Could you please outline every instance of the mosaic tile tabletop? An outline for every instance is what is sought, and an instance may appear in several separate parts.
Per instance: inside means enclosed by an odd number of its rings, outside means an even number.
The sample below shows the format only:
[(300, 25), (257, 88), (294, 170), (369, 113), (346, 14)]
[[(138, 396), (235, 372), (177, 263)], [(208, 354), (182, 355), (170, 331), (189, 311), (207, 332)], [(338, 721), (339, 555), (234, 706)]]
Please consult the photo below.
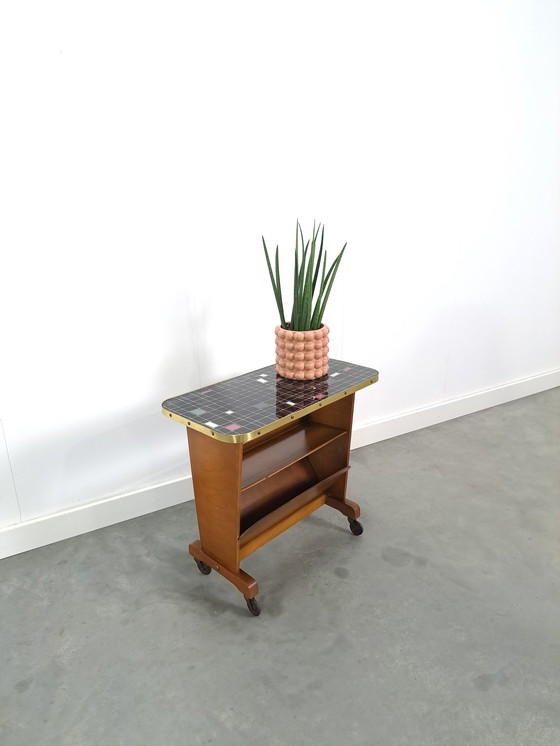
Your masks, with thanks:
[(319, 407), (374, 383), (378, 380), (378, 372), (374, 369), (336, 360), (330, 359), (328, 375), (311, 381), (299, 381), (278, 377), (274, 364), (240, 376), (166, 400), (162, 404), (163, 413), (179, 422), (223, 441), (232, 442), (245, 442), (290, 420), (299, 418)]

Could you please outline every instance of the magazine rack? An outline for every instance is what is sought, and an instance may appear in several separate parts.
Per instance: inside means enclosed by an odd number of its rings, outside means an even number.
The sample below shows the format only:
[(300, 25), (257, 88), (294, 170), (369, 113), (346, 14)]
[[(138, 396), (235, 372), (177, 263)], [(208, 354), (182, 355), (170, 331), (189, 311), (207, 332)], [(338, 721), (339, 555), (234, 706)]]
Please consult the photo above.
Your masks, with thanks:
[(203, 575), (214, 569), (237, 587), (245, 597), (250, 613), (260, 615), (257, 581), (239, 567), (242, 560), (323, 505), (336, 509), (348, 519), (351, 532), (357, 536), (364, 530), (358, 520), (360, 510), (358, 504), (346, 498), (346, 490), (355, 392), (378, 381), (378, 371), (330, 359), (328, 376), (311, 381), (296, 381), (277, 377), (274, 365), (162, 402), (163, 414), (187, 426), (189, 449), (200, 539), (190, 544), (189, 551)]

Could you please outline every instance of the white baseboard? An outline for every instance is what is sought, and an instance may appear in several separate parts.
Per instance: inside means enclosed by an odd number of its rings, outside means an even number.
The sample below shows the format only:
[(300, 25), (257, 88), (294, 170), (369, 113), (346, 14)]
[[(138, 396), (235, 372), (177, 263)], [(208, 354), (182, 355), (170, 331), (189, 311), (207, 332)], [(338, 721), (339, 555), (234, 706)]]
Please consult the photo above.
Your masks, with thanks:
[[(112, 497), (0, 529), (0, 559), (79, 535), (175, 505), (193, 499), (192, 480), (188, 477), (138, 491)], [(421, 409), (405, 412), (393, 417), (359, 426), (354, 430), (352, 438), (352, 449), (358, 448), (491, 407), (560, 386), (560, 369), (550, 372), (426, 407)]]
[(419, 409), (401, 413), (393, 417), (361, 425), (353, 430), (352, 447), (354, 449), (453, 419), (560, 386), (560, 369), (542, 374), (471, 394), (451, 400), (445, 401)]
[(0, 529), (0, 559), (63, 540), (172, 506), (193, 499), (192, 479), (188, 477), (141, 490), (120, 495), (23, 522)]

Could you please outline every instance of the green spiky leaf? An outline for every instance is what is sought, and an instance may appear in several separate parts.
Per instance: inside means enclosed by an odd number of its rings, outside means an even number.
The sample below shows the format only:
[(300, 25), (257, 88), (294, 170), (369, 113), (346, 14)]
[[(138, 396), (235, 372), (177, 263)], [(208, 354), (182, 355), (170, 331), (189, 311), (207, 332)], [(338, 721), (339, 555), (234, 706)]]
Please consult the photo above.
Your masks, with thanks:
[(327, 252), (324, 248), (324, 226), (314, 224), (311, 239), (305, 241), (302, 228), (299, 219), (296, 223), (296, 237), (294, 257), (293, 290), (293, 303), (290, 321), (285, 320), (279, 261), (279, 250), (277, 245), (275, 255), (274, 270), (264, 238), (262, 240), (269, 274), (280, 317), (282, 327), (302, 331), (318, 329), (321, 325), (327, 302), (345, 250), (346, 244), (327, 270)]

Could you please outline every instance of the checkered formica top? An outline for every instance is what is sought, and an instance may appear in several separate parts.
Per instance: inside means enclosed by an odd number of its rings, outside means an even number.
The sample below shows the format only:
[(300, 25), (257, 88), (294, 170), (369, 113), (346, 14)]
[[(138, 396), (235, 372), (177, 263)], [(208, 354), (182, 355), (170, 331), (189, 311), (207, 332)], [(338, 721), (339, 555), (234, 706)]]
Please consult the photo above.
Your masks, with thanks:
[(161, 404), (164, 415), (225, 442), (245, 442), (290, 420), (300, 418), (317, 408), (374, 383), (378, 380), (378, 372), (374, 369), (336, 360), (330, 359), (328, 375), (307, 382), (282, 378), (277, 375), (275, 365), (270, 365), (219, 383), (168, 399)]

